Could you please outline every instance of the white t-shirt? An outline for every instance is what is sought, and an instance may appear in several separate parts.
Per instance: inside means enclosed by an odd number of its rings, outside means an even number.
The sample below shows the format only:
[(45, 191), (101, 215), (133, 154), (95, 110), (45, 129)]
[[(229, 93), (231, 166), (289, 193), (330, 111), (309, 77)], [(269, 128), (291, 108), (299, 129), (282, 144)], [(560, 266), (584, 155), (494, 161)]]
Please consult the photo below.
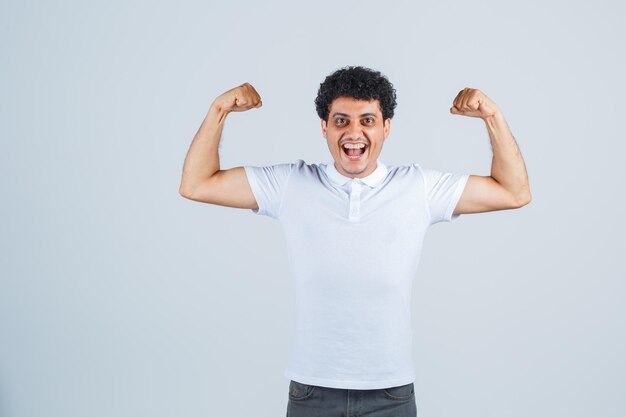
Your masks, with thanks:
[(284, 374), (287, 378), (306, 384), (345, 389), (380, 389), (414, 382), (415, 376), (412, 358), (411, 303), (412, 282), (416, 275), (424, 236), (429, 226), (439, 222), (456, 220), (459, 216), (452, 213), (469, 178), (469, 174), (447, 173), (421, 167), (417, 164), (402, 166), (386, 166), (379, 158), (375, 171), (365, 178), (355, 179), (339, 174), (332, 160), (325, 164), (307, 164), (303, 161), (265, 166), (245, 166), (245, 171), (259, 208), (251, 211), (279, 220), (287, 243), (289, 265), (294, 282), (295, 300), (295, 338), (288, 366)]

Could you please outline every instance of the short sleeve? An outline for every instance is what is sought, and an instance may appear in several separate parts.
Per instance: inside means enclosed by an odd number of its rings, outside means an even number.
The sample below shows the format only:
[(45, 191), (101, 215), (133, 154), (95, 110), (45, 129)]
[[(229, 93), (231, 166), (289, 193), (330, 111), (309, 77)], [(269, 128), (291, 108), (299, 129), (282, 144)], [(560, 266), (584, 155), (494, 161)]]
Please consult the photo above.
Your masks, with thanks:
[(283, 196), (285, 188), (293, 169), (297, 165), (294, 163), (284, 163), (275, 165), (259, 166), (243, 166), (259, 209), (251, 209), (253, 213), (267, 216), (278, 219)]
[(465, 174), (448, 172), (443, 172), (436, 170), (427, 168), (419, 167), (423, 175), (427, 201), (431, 219), (430, 224), (432, 225), (441, 222), (450, 222), (459, 218), (460, 214), (452, 214), (461, 196), (467, 182), (469, 178), (469, 174)]

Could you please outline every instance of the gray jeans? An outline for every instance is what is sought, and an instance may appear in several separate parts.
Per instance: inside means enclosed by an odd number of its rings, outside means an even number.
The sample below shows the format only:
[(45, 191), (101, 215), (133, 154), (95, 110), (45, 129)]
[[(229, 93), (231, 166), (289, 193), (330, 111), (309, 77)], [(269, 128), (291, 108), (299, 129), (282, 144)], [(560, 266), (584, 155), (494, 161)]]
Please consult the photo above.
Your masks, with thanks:
[(417, 410), (413, 383), (381, 389), (361, 390), (331, 388), (305, 384), (290, 380), (286, 417), (358, 417), (362, 416), (373, 417), (417, 417)]

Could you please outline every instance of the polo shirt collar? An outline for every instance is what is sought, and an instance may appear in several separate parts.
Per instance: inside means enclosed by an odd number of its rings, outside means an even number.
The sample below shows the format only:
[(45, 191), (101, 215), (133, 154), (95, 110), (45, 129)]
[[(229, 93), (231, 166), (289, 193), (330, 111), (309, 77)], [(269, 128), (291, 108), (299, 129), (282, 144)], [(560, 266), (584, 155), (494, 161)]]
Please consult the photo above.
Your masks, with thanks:
[[(377, 167), (370, 175), (358, 179), (370, 187), (376, 187), (386, 176), (388, 172), (387, 166), (379, 159), (377, 159)], [(352, 180), (352, 177), (348, 177), (338, 172), (334, 164), (334, 160), (330, 160), (325, 166), (325, 171), (328, 177), (336, 184), (343, 185)]]

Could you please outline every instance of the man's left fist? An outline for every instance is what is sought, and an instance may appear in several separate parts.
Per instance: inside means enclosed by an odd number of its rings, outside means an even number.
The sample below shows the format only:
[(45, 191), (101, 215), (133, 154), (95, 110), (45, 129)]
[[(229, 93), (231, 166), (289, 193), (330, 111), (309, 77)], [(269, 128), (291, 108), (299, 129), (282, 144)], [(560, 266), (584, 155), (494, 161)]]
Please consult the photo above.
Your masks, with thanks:
[(450, 113), (472, 117), (478, 117), (484, 119), (494, 115), (500, 111), (496, 104), (488, 97), (478, 89), (466, 88), (459, 92), (454, 100), (453, 105), (450, 109)]

